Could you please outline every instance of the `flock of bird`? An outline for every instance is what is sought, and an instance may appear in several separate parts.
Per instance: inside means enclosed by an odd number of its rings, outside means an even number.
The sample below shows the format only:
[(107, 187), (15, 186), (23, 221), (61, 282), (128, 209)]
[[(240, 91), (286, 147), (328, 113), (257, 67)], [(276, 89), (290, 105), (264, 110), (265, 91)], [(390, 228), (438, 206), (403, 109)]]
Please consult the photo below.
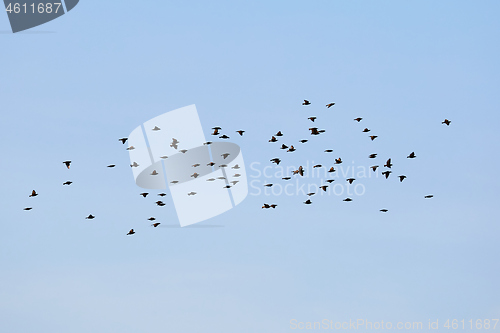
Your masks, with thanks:
[[(393, 164), (390, 157), (383, 166), (386, 170), (380, 173), (387, 179), (389, 178)], [(317, 127), (310, 127), (309, 130), (311, 136), (317, 136), (327, 131), (324, 129), (320, 129)], [(268, 140), (271, 143), (275, 143), (279, 141), (278, 138), (284, 136), (281, 129)], [(297, 175), (303, 177), (306, 170), (301, 165), (296, 170), (292, 171), (292, 176)], [(282, 144), (280, 148), (282, 150), (286, 150), (286, 152), (293, 152), (297, 150), (293, 145), (287, 146), (286, 144)], [(279, 205), (275, 204), (264, 203), (262, 209), (276, 208)], [(269, 160), (273, 163), (279, 165), (282, 161), (278, 156)], [(334, 158), (334, 165), (342, 164), (342, 157)], [(413, 159), (417, 157), (415, 152), (411, 152), (406, 158)], [(326, 171), (331, 174), (336, 172), (335, 166), (332, 166)], [(318, 187), (325, 192), (326, 192), (329, 185), (325, 184)], [(408, 177), (403, 174), (398, 176), (400, 182), (402, 182)], [(376, 135), (368, 135), (372, 142), (379, 137)], [(376, 159), (378, 154), (374, 153), (368, 156), (369, 159)], [(347, 178), (346, 181), (352, 185), (356, 178)], [(311, 105), (310, 100), (304, 100), (302, 105), (307, 106)], [(306, 118), (314, 123), (318, 118), (314, 116)], [(441, 122), (449, 127), (451, 121), (447, 119)], [(379, 166), (379, 165), (373, 165), (370, 167), (375, 173)], [(303, 203), (308, 205), (312, 204), (312, 200), (308, 198)], [(358, 117), (353, 120), (359, 123), (364, 119), (362, 117)], [(364, 128), (361, 133), (367, 133), (371, 131), (369, 128)], [(307, 143), (309, 139), (303, 139), (298, 141), (303, 144)], [(316, 164), (311, 168), (320, 168), (324, 166), (320, 164)], [(423, 196), (426, 199), (434, 198), (432, 194)], [(325, 106), (329, 108), (333, 107), (336, 103), (330, 103)], [(325, 149), (324, 153), (332, 153), (333, 149)], [(342, 200), (348, 202), (353, 201), (353, 199), (349, 197)], [(291, 179), (292, 177), (287, 176), (281, 178), (286, 181)], [(306, 194), (309, 198), (317, 192), (311, 192)], [(336, 180), (332, 179), (328, 179), (325, 181), (329, 184)], [(388, 209), (384, 208), (379, 210), (384, 213), (388, 212)], [(270, 183), (271, 184), (265, 184), (266, 187), (271, 187), (274, 185)]]
[[(393, 165), (390, 157), (385, 163), (383, 167), (387, 169), (381, 173), (387, 180), (392, 172), (391, 169)], [(221, 133), (221, 127), (213, 127), (211, 135), (216, 136), (221, 139), (229, 139), (229, 136)], [(310, 135), (315, 136), (319, 135), (327, 131), (316, 127), (309, 128)], [(306, 171), (302, 166), (298, 166), (297, 170), (293, 170), (291, 176), (303, 176)], [(283, 132), (279, 131), (268, 140), (271, 143), (278, 142), (278, 139), (284, 136)], [(288, 146), (282, 143), (280, 149), (289, 152), (293, 152), (297, 150), (293, 145)], [(264, 203), (261, 209), (277, 208), (277, 204), (272, 204)], [(151, 217), (146, 220), (153, 222), (150, 226), (157, 227), (162, 223), (154, 222), (156, 217)], [(171, 147), (178, 149), (179, 141), (172, 137)], [(271, 158), (271, 162), (278, 165), (283, 161), (279, 158)], [(343, 160), (339, 157), (334, 159), (334, 165), (342, 164)], [(69, 160), (61, 162), (69, 169), (72, 162)], [(326, 192), (329, 185), (320, 185), (318, 188)], [(406, 158), (412, 159), (416, 158), (415, 152), (411, 152)], [(154, 203), (159, 206), (166, 206), (163, 201), (159, 200)], [(346, 181), (351, 185), (356, 179), (347, 177)], [(34, 189), (29, 196), (31, 198), (39, 195)], [(97, 216), (90, 214), (84, 219), (93, 220)], [(314, 116), (306, 118), (314, 123), (318, 118)], [(369, 167), (375, 172), (379, 168), (379, 164)], [(311, 101), (306, 100), (301, 104), (305, 106), (311, 105)], [(118, 140), (123, 144), (127, 142), (128, 138), (125, 137)], [(332, 165), (327, 172), (332, 173), (337, 171)], [(150, 194), (147, 192), (143, 192), (138, 194), (145, 198)], [(131, 235), (135, 234), (135, 229), (130, 229), (126, 235)], [(407, 178), (405, 175), (398, 175), (400, 182)], [(313, 203), (309, 198), (302, 203), (309, 205)], [(451, 121), (446, 119), (441, 123), (449, 126)], [(245, 133), (244, 129), (235, 131), (241, 136)], [(368, 155), (368, 158), (373, 159), (377, 157), (376, 153)], [(69, 186), (74, 182), (66, 181), (61, 185)], [(364, 118), (358, 117), (353, 120), (360, 123)], [(333, 107), (336, 103), (330, 103), (325, 106), (329, 108)], [(379, 136), (373, 135), (370, 135), (371, 142)], [(308, 142), (308, 139), (303, 139), (298, 142), (304, 144)], [(129, 167), (138, 167), (137, 162), (133, 162)], [(370, 129), (364, 128), (361, 132), (366, 133), (370, 132)], [(229, 156), (229, 152), (221, 155), (225, 159)], [(200, 175), (195, 172), (190, 176), (195, 178)], [(354, 200), (348, 197), (342, 200), (348, 202)], [(24, 211), (30, 211), (34, 207), (25, 207)], [(168, 194), (159, 192), (158, 196), (163, 197)], [(125, 150), (132, 150), (136, 148), (131, 145)], [(321, 168), (322, 164), (317, 164), (312, 168)], [(293, 177), (281, 177), (285, 181), (289, 180)], [(155, 126), (152, 131), (160, 131), (159, 127)], [(197, 192), (188, 192), (188, 196), (195, 195)], [(330, 184), (335, 179), (327, 179), (326, 182)], [(423, 198), (430, 199), (434, 195), (427, 195)], [(204, 145), (211, 145), (212, 141), (206, 141)], [(324, 152), (329, 153), (334, 151), (327, 148)], [(317, 192), (311, 192), (306, 195), (310, 197)], [(213, 166), (216, 164), (212, 161), (206, 165)], [(230, 168), (234, 169), (240, 168), (237, 164)], [(150, 175), (158, 175), (155, 169)], [(386, 213), (388, 210), (384, 208), (379, 211)], [(111, 164), (106, 167), (112, 168), (117, 165)], [(239, 181), (235, 180), (231, 182), (233, 186)], [(263, 186), (270, 187), (274, 185), (270, 183)], [(178, 152), (184, 153), (188, 151), (183, 149)], [(170, 182), (175, 185), (178, 181), (174, 180)], [(196, 167), (201, 165), (198, 163), (191, 166)], [(211, 178), (206, 181), (214, 181), (215, 179)], [(227, 165), (223, 164), (219, 167), (227, 167)], [(231, 184), (224, 187), (230, 188)], [(160, 158), (167, 158), (167, 156), (163, 156)], [(238, 173), (234, 176), (240, 176)], [(219, 177), (224, 179), (226, 177)]]

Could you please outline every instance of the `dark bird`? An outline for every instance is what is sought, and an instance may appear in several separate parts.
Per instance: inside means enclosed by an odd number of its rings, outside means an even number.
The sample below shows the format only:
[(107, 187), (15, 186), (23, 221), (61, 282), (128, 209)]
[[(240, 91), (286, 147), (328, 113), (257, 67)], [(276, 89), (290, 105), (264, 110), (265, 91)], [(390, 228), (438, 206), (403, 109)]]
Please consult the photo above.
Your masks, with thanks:
[(357, 118), (356, 118), (353, 120), (359, 122), (364, 118), (359, 117)]
[(167, 195), (166, 193), (160, 193), (157, 195), (163, 197)]
[(371, 131), (367, 128), (366, 128), (361, 132), (368, 132)]
[(230, 188), (233, 186), (229, 185), (227, 185), (222, 188)]
[(369, 158), (376, 158), (377, 154), (371, 154), (370, 153)]
[(279, 158), (278, 158), (274, 158), (270, 160), (272, 163), (276, 163), (278, 166), (281, 161)]
[(311, 193), (307, 193), (307, 196), (311, 196), (317, 194), (314, 192), (309, 192)]
[(310, 105), (311, 103), (307, 100), (303, 100), (305, 101), (301, 104), (304, 105)]
[(242, 175), (240, 174), (234, 174), (233, 177), (239, 177)]
[(208, 181), (215, 181), (215, 178), (210, 178), (208, 179), (206, 180)]
[(298, 171), (301, 176), (305, 175), (304, 174), (304, 170), (302, 166), (299, 166)]
[(67, 169), (71, 169), (70, 168), (71, 161), (63, 161), (65, 162), (61, 162), (66, 165)]
[(289, 180), (292, 178), (290, 177), (284, 177), (281, 179), (285, 180)]
[(138, 162), (134, 162), (129, 166), (133, 167), (137, 167), (140, 165), (136, 163)]
[(156, 201), (158, 202), (154, 202), (159, 206), (165, 206), (166, 204), (165, 203), (161, 201)]
[(337, 159), (335, 159), (335, 164), (341, 164), (342, 162), (341, 158), (340, 157)]
[(380, 212), (384, 212), (384, 213), (388, 211), (387, 209), (380, 209)]
[(111, 168), (112, 168), (116, 166), (117, 165), (111, 164), (106, 167)]
[(216, 126), (218, 127), (214, 127), (211, 129), (217, 130), (221, 130), (221, 127)]
[(304, 140), (300, 140), (299, 142), (301, 143), (305, 143), (309, 140), (302, 139)]
[(271, 142), (277, 142), (278, 141), (275, 136), (271, 136), (273, 137), (268, 141)]
[(311, 130), (311, 135), (319, 135), (320, 133), (318, 132), (318, 128), (314, 128), (316, 127), (313, 128), (309, 128), (310, 132)]
[(243, 133), (246, 131), (241, 130), (237, 130), (239, 131), (235, 131), (241, 135), (239, 136), (243, 136)]
[(270, 207), (274, 209), (277, 207), (277, 204), (271, 204)]
[(320, 164), (316, 164), (318, 165), (314, 165), (313, 168), (318, 168), (323, 166)]
[(133, 146), (131, 146), (125, 149), (127, 150), (131, 151), (129, 150), (133, 150), (136, 148)]
[(318, 133), (323, 133), (327, 131), (323, 129), (321, 130), (319, 130)]
[(93, 219), (96, 217), (94, 216), (91, 214), (90, 214), (85, 218), (88, 219)]
[(384, 166), (384, 167), (391, 168), (393, 164), (391, 162), (391, 158), (389, 158)]
[(216, 130), (215, 128), (212, 134), (213, 135), (219, 135), (219, 129), (216, 128)]
[(303, 203), (306, 204), (312, 204), (312, 201), (309, 199), (308, 199)]
[(335, 103), (330, 103), (325, 106), (328, 108), (329, 108), (335, 105)]
[(198, 194), (195, 192), (189, 192), (187, 195), (190, 196)]
[(210, 162), (206, 165), (209, 166), (213, 166), (216, 164), (214, 162)]
[(332, 179), (329, 179), (327, 180), (326, 181), (326, 182), (331, 183), (336, 180)]
[(331, 149), (327, 149), (323, 152), (331, 153), (329, 152), (333, 152), (333, 150)]
[(383, 174), (381, 175), (384, 175), (387, 180), (389, 176), (391, 172), (392, 171), (386, 171), (381, 173)]
[(349, 184), (352, 184), (355, 179), (356, 178), (349, 178), (345, 180), (349, 182)]
[(32, 207), (27, 207), (22, 210), (28, 211), (32, 209)]
[(274, 135), (277, 136), (283, 136), (282, 132), (280, 131), (279, 131)]
[(197, 167), (201, 165), (198, 163), (195, 164), (191, 166), (193, 167)]
[(219, 138), (224, 139), (229, 139), (230, 137), (224, 134), (225, 135), (219, 136)]
[(147, 220), (152, 221), (157, 220), (153, 217), (151, 217)]
[(433, 198), (433, 195), (427, 195), (425, 196), (423, 197), (425, 198)]
[(156, 126), (151, 130), (155, 131), (159, 131), (161, 129), (157, 126)]
[(446, 124), (448, 127), (450, 125), (451, 121), (447, 119), (445, 119), (442, 123), (442, 124)]
[(344, 199), (343, 201), (347, 202), (354, 201), (352, 199), (348, 197), (349, 198)]
[(214, 142), (208, 141), (202, 144), (206, 145), (210, 145)]
[(125, 144), (128, 139), (129, 138), (122, 138), (118, 140), (122, 142), (122, 144)]
[(173, 181), (172, 181), (169, 183), (175, 184), (179, 182), (180, 181), (175, 180)]
[(30, 194), (29, 197), (34, 197), (38, 195), (35, 190), (32, 190), (31, 196)]
[(323, 186), (318, 187), (324, 190), (322, 191), (325, 191), (325, 193), (328, 187), (327, 185), (323, 185)]
[(161, 224), (162, 223), (156, 222), (158, 223), (153, 223), (152, 226), (156, 228), (157, 226)]
[(158, 175), (159, 174), (156, 170), (152, 170), (154, 171), (150, 174), (153, 175)]
[(172, 143), (171, 141), (170, 147), (174, 147), (172, 148), (176, 149), (178, 148), (179, 141), (174, 138), (172, 138)]
[(190, 176), (196, 178), (200, 175), (199, 174), (195, 172), (196, 173), (194, 173)]
[(401, 176), (398, 176), (400, 180), (400, 182), (403, 182), (404, 179), (408, 177), (404, 175), (399, 175)]
[(166, 159), (169, 157), (165, 155), (164, 156), (160, 156), (160, 158), (165, 159)]
[(145, 192), (139, 194), (145, 198), (146, 198), (149, 193)]
[(265, 203), (264, 204), (262, 207), (263, 210), (265, 208), (266, 209), (270, 208), (270, 205)]
[(373, 135), (371, 136), (370, 137), (372, 141), (376, 139), (378, 136)]
[(73, 183), (71, 181), (67, 181), (62, 184), (64, 185), (69, 185)]
[(280, 149), (286, 149), (289, 147), (287, 146), (284, 144), (283, 143)]
[(272, 184), (264, 184), (265, 187), (271, 187), (274, 185)]
[(130, 230), (127, 234), (127, 235), (131, 235), (135, 234), (135, 233), (134, 229), (130, 229)]
[(288, 148), (287, 152), (294, 152), (296, 150), (292, 144), (289, 149)]
[(375, 173), (376, 170), (379, 166), (378, 165), (375, 165), (370, 167)]
[(240, 169), (240, 166), (237, 164), (232, 167), (230, 168), (235, 169)]
[(222, 159), (225, 159), (231, 154), (229, 153), (224, 153), (220, 155), (224, 158)]
[(183, 153), (183, 154), (187, 152), (187, 150), (185, 149), (181, 150), (178, 151), (182, 153)]
[(308, 119), (312, 121), (312, 122), (316, 121), (314, 120), (317, 119), (317, 117), (309, 117)]
[(334, 167), (332, 167), (327, 171), (330, 173), (337, 171), (335, 170)]
[(407, 157), (408, 158), (415, 158), (416, 156), (414, 152), (410, 153)]

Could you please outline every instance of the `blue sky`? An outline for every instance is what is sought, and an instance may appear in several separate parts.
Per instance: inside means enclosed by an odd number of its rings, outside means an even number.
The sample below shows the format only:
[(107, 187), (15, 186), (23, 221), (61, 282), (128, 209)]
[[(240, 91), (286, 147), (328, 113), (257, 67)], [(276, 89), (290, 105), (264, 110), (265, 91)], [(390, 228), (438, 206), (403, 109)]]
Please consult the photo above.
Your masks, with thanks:
[[(0, 80), (2, 203), (0, 243), (0, 329), (9, 332), (291, 332), (290, 321), (352, 320), (418, 322), (439, 319), (441, 332), (446, 319), (492, 319), (500, 317), (498, 254), (498, 166), (499, 44), (498, 1), (178, 1), (129, 3), (82, 1), (68, 14), (24, 33), (11, 34), (6, 13), (0, 18), (2, 75)], [(249, 165), (273, 166), (268, 159), (282, 156), (284, 164), (299, 165), (308, 161), (330, 165), (340, 155), (345, 165), (370, 167), (369, 153), (379, 153), (376, 163), (382, 166), (390, 156), (394, 164), (392, 177), (360, 179), (367, 191), (350, 203), (342, 202), (343, 196), (316, 196), (312, 205), (303, 205), (304, 196), (249, 196), (238, 207), (201, 224), (209, 227), (173, 228), (178, 222), (170, 196), (165, 197), (166, 207), (155, 207), (153, 199), (140, 197), (130, 169), (128, 153), (118, 139), (157, 115), (195, 103), (207, 138), (213, 126), (221, 126), (241, 148), (250, 180), (281, 183), (281, 179), (256, 178)], [(283, 143), (294, 144), (298, 151), (288, 155), (267, 141), (279, 130), (284, 131)], [(307, 130), (313, 114), (326, 133), (312, 139)], [(152, 216), (167, 227), (151, 228), (146, 218)], [(372, 142), (361, 130), (366, 126), (379, 138)], [(261, 210), (263, 202), (278, 203), (277, 209)], [(395, 176), (402, 173), (409, 177), (401, 184)], [(130, 238), (124, 235), (131, 227), (138, 232)], [(35, 198), (27, 198), (33, 188), (41, 194)], [(304, 137), (312, 140), (303, 146), (296, 142)], [(97, 218), (90, 222), (83, 218), (92, 212)], [(405, 157), (414, 150), (418, 158), (410, 160)], [(452, 121), (450, 127), (440, 124), (446, 117)], [(69, 171), (61, 161), (74, 161)], [(74, 182), (69, 188), (60, 185), (69, 179)], [(235, 136), (238, 129), (246, 130), (244, 137)], [(337, 104), (329, 110), (323, 106), (332, 101)], [(311, 106), (301, 106), (303, 99), (311, 100)], [(364, 117), (359, 125), (351, 119)], [(322, 153), (330, 147), (334, 155)], [(430, 201), (422, 197), (434, 193)]]

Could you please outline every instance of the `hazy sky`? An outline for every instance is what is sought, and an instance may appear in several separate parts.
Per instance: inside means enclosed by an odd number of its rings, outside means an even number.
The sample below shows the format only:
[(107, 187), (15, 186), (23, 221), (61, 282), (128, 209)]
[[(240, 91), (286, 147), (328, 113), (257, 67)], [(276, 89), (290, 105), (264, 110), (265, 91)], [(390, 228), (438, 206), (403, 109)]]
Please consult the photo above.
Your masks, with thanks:
[[(322, 321), (423, 322), (439, 320), (439, 332), (447, 319), (500, 319), (498, 193), (498, 137), (500, 4), (496, 1), (140, 1), (81, 1), (69, 14), (24, 33), (11, 34), (7, 14), (0, 15), (1, 73), (0, 85), (1, 149), (0, 318), (0, 332), (29, 332), (183, 332), (290, 332), (292, 322)], [(394, 165), (390, 179), (357, 177), (365, 192), (344, 203), (346, 195), (312, 196), (313, 205), (304, 205), (305, 195), (267, 196), (250, 187), (247, 199), (232, 210), (193, 227), (180, 228), (170, 194), (165, 197), (166, 207), (156, 207), (157, 191), (143, 199), (130, 171), (128, 153), (118, 140), (152, 117), (195, 103), (207, 139), (213, 126), (220, 126), (241, 148), (249, 179), (258, 189), (266, 182), (285, 185), (283, 180), (258, 175), (274, 156), (283, 158), (283, 165), (333, 165), (334, 158), (342, 157), (344, 167), (365, 168), (392, 158)], [(327, 131), (316, 138), (308, 135), (309, 115), (318, 117), (314, 125)], [(277, 149), (279, 143), (293, 144), (298, 150), (292, 154)], [(267, 141), (280, 129), (286, 135), (276, 144)], [(373, 142), (361, 130), (367, 126), (378, 138)], [(162, 226), (150, 228), (149, 216), (155, 216)], [(308, 177), (300, 183), (320, 183), (325, 179)], [(261, 209), (262, 203), (278, 203), (277, 209)], [(70, 171), (61, 162), (68, 159), (73, 161)], [(345, 185), (344, 177), (338, 175), (334, 183)], [(374, 161), (366, 158), (371, 152), (380, 154)], [(418, 158), (411, 160), (405, 157), (414, 150)], [(450, 127), (440, 124), (446, 117), (452, 121)], [(137, 231), (134, 236), (124, 236), (131, 227)], [(396, 176), (402, 174), (409, 177), (401, 184)], [(70, 187), (61, 185), (67, 179), (74, 182)], [(309, 106), (300, 105), (305, 98), (313, 103)], [(28, 198), (34, 188), (40, 196)], [(233, 131), (245, 129), (243, 138)], [(324, 104), (336, 102), (329, 110)]]

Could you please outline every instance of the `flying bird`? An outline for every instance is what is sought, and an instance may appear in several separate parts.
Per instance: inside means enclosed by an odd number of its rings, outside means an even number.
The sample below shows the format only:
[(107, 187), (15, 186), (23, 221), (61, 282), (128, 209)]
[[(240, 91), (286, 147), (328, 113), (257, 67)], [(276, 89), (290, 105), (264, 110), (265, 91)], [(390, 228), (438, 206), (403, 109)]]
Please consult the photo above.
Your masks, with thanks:
[(371, 131), (367, 128), (366, 128), (361, 132), (368, 132)]
[(165, 206), (166, 204), (165, 203), (161, 201), (156, 201), (158, 202), (154, 202), (159, 206)]
[(169, 157), (165, 155), (164, 156), (160, 156), (160, 158), (165, 159), (166, 159)]
[(314, 120), (317, 119), (317, 117), (309, 117), (308, 119), (312, 121), (312, 122), (316, 121)]
[(219, 138), (224, 139), (229, 139), (230, 137), (224, 134), (225, 135), (219, 136)]
[(282, 132), (280, 131), (279, 131), (274, 135), (277, 136), (283, 136)]
[(276, 163), (278, 166), (281, 161), (279, 158), (278, 158), (274, 158), (270, 160), (272, 163)]
[(307, 100), (303, 100), (305, 101), (301, 104), (304, 105), (310, 105), (311, 103)]
[(314, 192), (309, 192), (311, 193), (307, 193), (307, 196), (311, 196), (317, 194)]
[(448, 127), (450, 125), (451, 121), (447, 119), (445, 119), (442, 123), (442, 124), (446, 124)]
[(304, 170), (302, 166), (299, 166), (298, 171), (301, 176), (305, 175), (304, 174)]
[(357, 118), (356, 118), (353, 120), (359, 122), (364, 118), (359, 117)]
[(235, 185), (240, 181), (232, 181), (229, 183), (233, 183), (231, 184)]
[(327, 180), (326, 181), (326, 182), (331, 183), (336, 180), (332, 179), (329, 179)]
[(191, 166), (193, 167), (197, 167), (201, 165), (198, 163), (195, 164)]
[(289, 149), (288, 148), (287, 152), (294, 152), (296, 150), (292, 144)]
[(289, 180), (292, 178), (290, 177), (284, 177), (281, 179), (285, 180)]
[(161, 224), (162, 223), (156, 222), (158, 223), (153, 223), (152, 226), (156, 228), (157, 226)]
[(314, 128), (316, 127), (313, 128), (309, 128), (310, 132), (311, 130), (311, 135), (319, 135), (320, 133), (318, 132), (318, 128)]
[(286, 149), (289, 147), (287, 146), (284, 144), (283, 143), (280, 149)]
[(387, 180), (389, 176), (392, 171), (386, 171), (381, 173), (383, 174), (381, 175), (384, 175)]
[(38, 195), (35, 190), (32, 190), (31, 196), (30, 194), (29, 197), (34, 197)]
[(231, 154), (228, 153), (225, 153), (223, 154), (220, 155), (225, 159)]
[(400, 182), (403, 182), (404, 179), (408, 177), (404, 175), (399, 175), (401, 176), (398, 176), (400, 180)]
[(156, 126), (151, 130), (155, 131), (159, 131), (161, 129), (157, 126)]
[(349, 198), (344, 199), (343, 201), (347, 202), (354, 201), (352, 199), (348, 197)]
[(342, 162), (341, 158), (340, 157), (337, 159), (335, 159), (335, 164), (341, 164)]
[(299, 141), (301, 143), (305, 143), (309, 141), (304, 139)]
[(126, 150), (133, 150), (136, 148), (133, 146), (129, 146), (131, 147), (126, 148)]
[(180, 181), (175, 180), (173, 181), (172, 181), (169, 183), (175, 184), (179, 182)]
[(264, 184), (265, 187), (271, 187), (274, 185), (272, 184)]
[(151, 217), (147, 219), (150, 221), (153, 221), (157, 219), (153, 217)]
[(375, 165), (370, 167), (375, 173), (376, 170), (379, 166), (378, 165)]
[(171, 141), (170, 147), (174, 147), (172, 148), (176, 149), (178, 148), (179, 141), (174, 138), (172, 138), (172, 143)]
[(335, 170), (334, 167), (332, 167), (327, 171), (330, 173), (337, 171)]
[(157, 195), (163, 197), (167, 195), (166, 193), (160, 193)]
[(214, 162), (210, 162), (206, 165), (209, 166), (213, 166), (216, 164)]
[(191, 196), (196, 194), (196, 192), (190, 192), (186, 195)]
[(145, 199), (146, 197), (149, 193), (145, 192), (144, 192), (139, 194), (139, 195), (143, 196)]
[(243, 133), (246, 131), (241, 130), (237, 130), (239, 131), (235, 131), (241, 135), (239, 136), (243, 136)]
[(408, 158), (416, 158), (416, 156), (414, 152), (410, 153), (407, 157)]
[(71, 161), (63, 161), (65, 162), (61, 162), (66, 165), (67, 169), (71, 169), (70, 168)]
[(214, 130), (212, 134), (213, 135), (219, 135), (219, 128), (214, 128)]
[(240, 166), (237, 164), (232, 167), (230, 168), (235, 169), (240, 169)]
[(273, 137), (268, 141), (271, 142), (277, 142), (278, 141), (275, 136), (271, 136)]
[(345, 180), (349, 182), (349, 184), (352, 184), (355, 179), (356, 178), (349, 178)]
[(318, 187), (324, 190), (322, 191), (325, 191), (326, 193), (328, 186), (329, 185), (325, 185)]
[(91, 214), (90, 214), (85, 218), (88, 219), (93, 219), (96, 217), (94, 216)]
[(116, 166), (117, 165), (111, 164), (106, 167), (111, 168), (112, 168)]
[(121, 144), (125, 144), (128, 139), (129, 138), (120, 138), (122, 139), (117, 139), (123, 143)]
[(389, 158), (384, 166), (385, 167), (390, 168), (394, 165), (391, 163), (391, 158)]
[(372, 141), (376, 139), (378, 136), (373, 135), (371, 136), (370, 137)]
[(237, 174), (237, 173), (232, 176), (234, 177), (240, 177), (241, 175), (242, 174)]
[(179, 150), (179, 152), (184, 153), (188, 152), (187, 151), (186, 149), (181, 149), (183, 150)]
[(190, 176), (196, 178), (200, 175), (199, 174), (195, 172), (196, 173), (194, 173)]
[(369, 158), (376, 158), (377, 154), (371, 154), (370, 153)]
[(156, 170), (152, 170), (154, 171), (150, 174), (153, 175), (158, 175), (159, 174)]
[(33, 209), (32, 208), (32, 207), (27, 207), (22, 210), (28, 211)]
[(67, 181), (62, 184), (64, 185), (69, 185), (73, 183), (71, 181)]
[(134, 229), (130, 229), (130, 230), (127, 234), (127, 235), (131, 235), (135, 234), (135, 233)]
[(335, 105), (335, 103), (330, 103), (325, 106), (328, 108), (329, 108)]
[(384, 212), (384, 213), (388, 211), (387, 209), (380, 209), (380, 212)]
[(308, 199), (303, 203), (306, 204), (312, 204), (312, 201), (309, 199)]
[(204, 145), (210, 145), (214, 142), (208, 141), (204, 143), (202, 144)]
[(329, 152), (333, 152), (333, 150), (331, 149), (327, 149), (323, 152), (331, 153)]
[(318, 165), (314, 165), (313, 168), (318, 168), (323, 166), (320, 164), (316, 164)]
[(140, 165), (136, 163), (138, 162), (132, 162), (134, 163), (129, 166), (133, 167), (137, 167)]
[(425, 196), (423, 197), (425, 198), (433, 198), (433, 195), (427, 195)]

